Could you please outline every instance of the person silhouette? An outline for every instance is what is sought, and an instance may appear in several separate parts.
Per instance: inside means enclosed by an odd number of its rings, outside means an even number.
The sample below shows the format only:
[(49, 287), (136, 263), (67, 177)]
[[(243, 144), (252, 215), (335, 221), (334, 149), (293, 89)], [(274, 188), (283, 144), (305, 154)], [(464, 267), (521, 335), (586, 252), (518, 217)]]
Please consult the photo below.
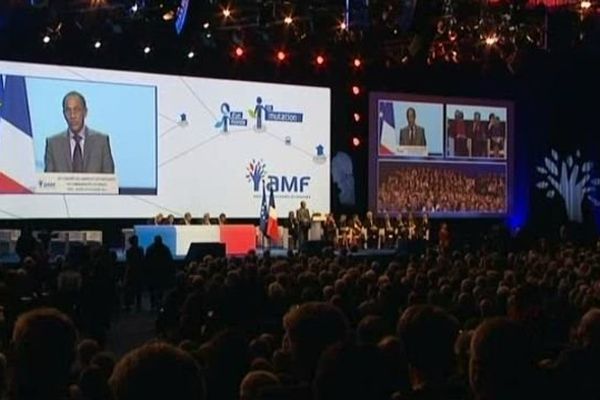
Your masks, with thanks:
[(263, 105), (262, 104), (262, 99), (259, 95), (256, 99), (256, 105), (254, 110), (256, 121), (256, 129), (258, 130), (262, 130), (263, 128), (262, 124), (263, 112), (265, 110), (265, 106)]
[(222, 103), (221, 108), (221, 112), (222, 116), (220, 121), (218, 121), (215, 125), (216, 128), (221, 128), (221, 131), (225, 133), (228, 132), (228, 128), (230, 116), (230, 107), (228, 103)]

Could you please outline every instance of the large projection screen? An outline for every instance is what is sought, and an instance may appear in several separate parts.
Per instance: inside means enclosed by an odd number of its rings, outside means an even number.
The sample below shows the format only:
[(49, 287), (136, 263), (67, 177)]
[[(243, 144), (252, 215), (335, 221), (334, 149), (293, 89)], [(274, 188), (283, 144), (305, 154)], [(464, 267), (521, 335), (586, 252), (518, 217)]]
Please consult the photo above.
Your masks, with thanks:
[(503, 101), (416, 95), (397, 93), (372, 93), (370, 97), (370, 129), (369, 208), (379, 214), (426, 213), (434, 217), (505, 217), (510, 213), (512, 176), (514, 107), (511, 102)]
[[(313, 211), (329, 212), (330, 201), (330, 89), (323, 88), (212, 79), (0, 61), (0, 219), (32, 218), (148, 218), (159, 213), (182, 216), (186, 211), (197, 217), (207, 212), (214, 216), (223, 213), (232, 218), (254, 218), (259, 216), (264, 184), (267, 199), (272, 188), (279, 216), (296, 209), (303, 199)], [(85, 126), (80, 158), (75, 161), (77, 151), (70, 120), (78, 112), (84, 116)], [(72, 101), (72, 91), (84, 96), (86, 111), (76, 108), (83, 103)]]

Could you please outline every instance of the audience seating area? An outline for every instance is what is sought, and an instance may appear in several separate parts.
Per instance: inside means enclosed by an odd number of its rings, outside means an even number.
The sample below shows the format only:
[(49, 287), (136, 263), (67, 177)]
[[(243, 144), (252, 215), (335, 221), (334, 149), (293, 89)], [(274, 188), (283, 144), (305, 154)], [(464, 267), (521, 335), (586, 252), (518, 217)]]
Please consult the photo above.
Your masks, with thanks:
[[(420, 254), (398, 255), (390, 262), (353, 257), (343, 250), (337, 255), (327, 248), (318, 256), (290, 253), (285, 257), (257, 256), (253, 251), (242, 257), (220, 258), (209, 256), (183, 264), (175, 264), (160, 241), (142, 250), (133, 240), (124, 263), (118, 263), (107, 249), (97, 244), (98, 236), (69, 234), (67, 238), (88, 243), (71, 249), (66, 256), (49, 264), (46, 250), (38, 240), (24, 237), (17, 246), (24, 258), (18, 267), (0, 269), (0, 297), (2, 316), (0, 327), (0, 399), (246, 399), (346, 399), (596, 399), (600, 394), (600, 246), (540, 241), (526, 246), (496, 237), (479, 247), (441, 248), (433, 245)], [(154, 339), (118, 358), (107, 345), (106, 336), (112, 323), (141, 314), (156, 318)]]

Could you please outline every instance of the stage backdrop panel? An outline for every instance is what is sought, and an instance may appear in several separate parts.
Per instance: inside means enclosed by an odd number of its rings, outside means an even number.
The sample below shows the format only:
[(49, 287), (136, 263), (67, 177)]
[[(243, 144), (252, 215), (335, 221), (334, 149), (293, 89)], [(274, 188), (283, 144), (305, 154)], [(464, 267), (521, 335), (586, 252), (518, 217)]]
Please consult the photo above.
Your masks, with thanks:
[[(223, 213), (232, 218), (250, 218), (259, 216), (263, 182), (274, 191), (276, 206), (281, 216), (297, 208), (301, 200), (305, 200), (313, 211), (329, 212), (330, 203), (330, 89), (323, 88), (212, 79), (0, 61), (0, 218), (148, 218), (158, 213), (182, 216), (186, 211), (197, 217), (207, 212), (214, 216)], [(119, 193), (101, 195), (89, 190), (86, 194), (48, 193), (46, 168), (47, 138), (66, 133), (67, 125), (63, 113), (63, 98), (69, 91), (77, 91), (85, 97), (88, 111), (85, 125), (107, 136)], [(63, 179), (73, 179), (77, 185), (87, 184), (81, 175), (68, 173)], [(60, 154), (69, 165), (71, 151), (66, 147)]]

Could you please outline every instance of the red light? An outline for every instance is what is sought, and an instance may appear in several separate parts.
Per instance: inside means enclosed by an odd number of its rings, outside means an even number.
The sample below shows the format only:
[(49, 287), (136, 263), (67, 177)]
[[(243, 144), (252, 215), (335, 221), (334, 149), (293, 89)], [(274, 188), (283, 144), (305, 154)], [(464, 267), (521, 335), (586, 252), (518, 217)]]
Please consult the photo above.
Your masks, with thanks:
[(352, 140), (352, 144), (355, 148), (356, 147), (360, 146), (361, 142), (359, 138), (357, 137), (353, 137)]
[(283, 51), (278, 51), (276, 57), (277, 55), (277, 60), (281, 62), (285, 60), (286, 58), (286, 53)]
[(353, 64), (355, 68), (357, 68), (361, 67), (362, 63), (363, 62), (359, 59), (361, 58), (356, 58), (353, 60)]
[(244, 54), (244, 49), (242, 47), (238, 46), (235, 50), (235, 55), (238, 57), (242, 57)]
[(354, 113), (353, 116), (354, 121), (356, 122), (360, 122), (361, 118), (361, 115), (358, 113)]
[(317, 65), (323, 65), (325, 61), (325, 59), (322, 55), (318, 55), (316, 58), (316, 61)]
[(352, 85), (352, 93), (357, 96), (360, 94), (360, 88), (358, 86), (354, 85), (353, 87)]

